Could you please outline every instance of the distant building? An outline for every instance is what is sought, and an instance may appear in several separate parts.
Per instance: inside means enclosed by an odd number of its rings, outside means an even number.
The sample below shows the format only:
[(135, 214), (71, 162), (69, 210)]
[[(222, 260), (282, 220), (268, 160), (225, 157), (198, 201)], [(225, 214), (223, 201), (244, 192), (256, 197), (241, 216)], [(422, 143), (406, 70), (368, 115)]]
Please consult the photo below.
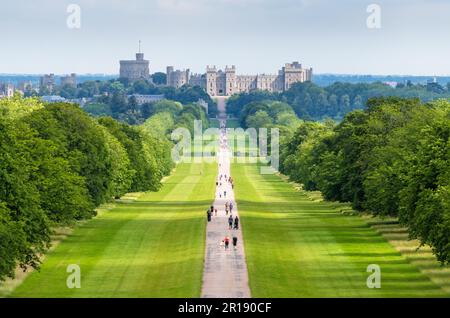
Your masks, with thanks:
[(179, 88), (183, 86), (184, 85), (189, 83), (190, 75), (190, 71), (189, 69), (185, 70), (174, 70), (174, 66), (167, 66), (166, 71), (167, 81), (167, 85), (172, 87)]
[(427, 82), (427, 84), (437, 83), (438, 81), (437, 82), (437, 77), (433, 77), (432, 79), (428, 79)]
[(83, 107), (88, 103), (92, 102), (94, 100), (91, 98), (86, 98), (82, 97), (84, 98), (68, 99), (67, 98), (66, 102), (77, 104), (81, 107)]
[(50, 103), (65, 102), (67, 101), (67, 99), (58, 95), (47, 95), (45, 96), (41, 96), (41, 100), (44, 102)]
[(139, 52), (140, 53), (136, 53), (136, 60), (120, 60), (120, 78), (127, 79), (130, 83), (138, 80), (150, 80), (149, 61), (144, 59), (144, 54)]
[(40, 86), (41, 88), (45, 88), (51, 91), (54, 89), (55, 85), (55, 77), (53, 73), (49, 74), (47, 74), (43, 75), (40, 79)]
[(384, 84), (389, 86), (393, 88), (396, 88), (398, 84), (398, 82), (393, 81), (389, 81), (387, 82), (383, 82)]
[(172, 66), (167, 66), (167, 85), (173, 87), (178, 88), (186, 84), (193, 86), (201, 86), (211, 96), (230, 96), (236, 93), (247, 92), (255, 90), (266, 90), (272, 92), (279, 92), (288, 90), (294, 83), (312, 81), (312, 68), (308, 69), (302, 68), (302, 65), (297, 62), (286, 63), (277, 74), (240, 75), (236, 75), (236, 66), (226, 66), (224, 71), (218, 69), (214, 66), (207, 66), (205, 74), (198, 74), (190, 75), (189, 70), (181, 71), (180, 70), (174, 71)]
[(71, 74), (66, 76), (61, 77), (60, 81), (61, 86), (63, 86), (67, 85), (75, 87), (77, 86), (77, 83), (76, 74), (74, 73)]
[(47, 95), (45, 96), (41, 96), (41, 100), (44, 102), (49, 103), (68, 103), (77, 104), (82, 107), (86, 104), (90, 102), (92, 102), (93, 98), (85, 98), (67, 99), (58, 95)]
[(288, 90), (293, 84), (297, 82), (301, 82), (312, 81), (312, 68), (306, 69), (302, 68), (302, 65), (297, 62), (291, 63), (286, 63), (284, 67), (279, 71), (279, 76), (284, 85), (284, 90)]
[(131, 97), (135, 97), (136, 99), (137, 104), (140, 105), (148, 103), (154, 103), (162, 100), (165, 98), (163, 94), (157, 95), (146, 95), (138, 94), (128, 95), (129, 99)]
[(9, 83), (5, 83), (0, 85), (0, 98), (10, 98), (14, 96), (15, 89), (14, 85)]
[(20, 82), (18, 86), (18, 90), (23, 91), (21, 92), (31, 91), (33, 88), (33, 83), (31, 81), (28, 81), (24, 82)]

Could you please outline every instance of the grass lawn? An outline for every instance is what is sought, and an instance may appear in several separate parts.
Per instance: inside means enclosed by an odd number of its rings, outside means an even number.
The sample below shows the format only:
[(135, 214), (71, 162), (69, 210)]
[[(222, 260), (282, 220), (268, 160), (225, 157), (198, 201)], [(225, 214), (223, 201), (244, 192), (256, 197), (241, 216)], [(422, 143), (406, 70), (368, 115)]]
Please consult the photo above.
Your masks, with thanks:
[[(217, 172), (216, 164), (180, 164), (173, 175), (166, 180), (162, 189), (156, 193), (145, 193), (136, 200), (124, 200), (112, 209), (78, 227), (52, 251), (46, 257), (40, 271), (31, 273), (22, 284), (17, 287), (10, 296), (15, 297), (200, 297), (203, 267), (205, 236), (205, 212), (214, 197), (214, 182)], [(81, 269), (81, 289), (67, 289), (66, 282), (68, 275), (65, 270), (69, 264), (78, 264)]]
[[(422, 273), (401, 254), (379, 233), (360, 216), (344, 215), (339, 211), (343, 206), (336, 203), (315, 201), (276, 175), (261, 175), (255, 164), (233, 164), (232, 171), (235, 181), (235, 191), (242, 224), (252, 297), (444, 297), (449, 295)], [(368, 264), (378, 264), (381, 269), (381, 289), (369, 289), (365, 283), (369, 275), (366, 271)]]
[(219, 128), (220, 124), (218, 119), (214, 118), (210, 118), (209, 120), (209, 124), (211, 128)]
[(239, 119), (227, 119), (227, 120), (226, 124), (227, 128), (240, 128), (240, 126)]

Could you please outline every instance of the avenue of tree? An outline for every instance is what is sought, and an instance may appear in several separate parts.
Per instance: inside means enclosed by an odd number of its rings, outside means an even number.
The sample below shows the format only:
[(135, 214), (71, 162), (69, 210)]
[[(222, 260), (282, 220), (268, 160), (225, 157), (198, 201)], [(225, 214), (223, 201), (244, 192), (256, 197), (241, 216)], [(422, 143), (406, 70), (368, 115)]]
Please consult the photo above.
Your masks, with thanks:
[[(410, 237), (431, 246), (438, 260), (446, 264), (450, 262), (450, 102), (442, 99), (423, 104), (419, 99), (405, 99), (394, 97), (368, 99), (367, 109), (348, 112), (339, 124), (331, 120), (319, 121), (305, 121), (298, 118), (290, 105), (279, 101), (265, 100), (247, 103), (240, 112), (240, 120), (243, 127), (266, 128), (276, 127), (280, 129), (280, 171), (295, 181), (304, 185), (305, 190), (320, 190), (328, 201), (351, 202), (354, 209), (358, 211), (364, 211), (381, 216), (397, 216), (401, 224), (407, 227)], [(235, 96), (235, 102), (239, 103), (239, 97), (247, 101), (248, 96)]]
[[(431, 246), (438, 260), (445, 264), (450, 261), (450, 103), (443, 99), (432, 100), (437, 96), (445, 97), (446, 92), (435, 92), (426, 87), (407, 87), (392, 89), (382, 84), (336, 84), (331, 88), (320, 88), (311, 83), (297, 84), (290, 91), (280, 94), (254, 92), (231, 97), (228, 104), (230, 113), (238, 117), (242, 127), (267, 128), (280, 128), (281, 144), (280, 171), (309, 190), (320, 190), (328, 201), (352, 202), (353, 209), (381, 216), (395, 216), (408, 230), (411, 237)], [(176, 96), (186, 98), (186, 103), (168, 99), (145, 106), (145, 117), (140, 109), (136, 121), (129, 115), (135, 113), (127, 101), (113, 112), (107, 114), (65, 103), (44, 104), (36, 98), (15, 98), (0, 100), (0, 279), (13, 276), (17, 265), (39, 267), (40, 255), (48, 249), (53, 226), (69, 224), (94, 216), (96, 207), (130, 192), (158, 191), (163, 177), (168, 175), (174, 166), (170, 154), (173, 144), (167, 137), (175, 127), (185, 127), (192, 130), (194, 120), (202, 120), (204, 129), (208, 127), (208, 118), (203, 108), (194, 103), (198, 97), (205, 96), (195, 88), (186, 87), (172, 92)], [(104, 96), (107, 100), (122, 99), (132, 89), (144, 93), (153, 88), (143, 82)], [(428, 94), (423, 99), (392, 97), (370, 98), (376, 94), (377, 87), (384, 92), (377, 95), (419, 92)], [(336, 108), (327, 109), (315, 103), (319, 100), (334, 100), (333, 94), (346, 102), (348, 96), (353, 103), (338, 103)], [(339, 123), (331, 120), (311, 121), (314, 117), (335, 117), (344, 116)], [(121, 82), (110, 82), (111, 86), (126, 87)], [(314, 102), (309, 106), (308, 94)], [(136, 90), (142, 83), (143, 91)], [(131, 121), (141, 125), (129, 125)]]

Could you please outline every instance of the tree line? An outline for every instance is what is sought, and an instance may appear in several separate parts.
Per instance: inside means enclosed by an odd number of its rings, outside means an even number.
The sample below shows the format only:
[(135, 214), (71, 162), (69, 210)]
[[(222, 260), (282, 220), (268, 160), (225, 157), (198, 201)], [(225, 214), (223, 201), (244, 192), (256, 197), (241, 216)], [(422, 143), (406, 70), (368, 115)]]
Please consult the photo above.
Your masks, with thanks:
[(111, 83), (110, 91), (96, 98), (95, 102), (85, 105), (84, 109), (91, 114), (98, 116), (102, 116), (106, 115), (133, 125), (141, 124), (152, 115), (153, 103), (146, 103), (142, 105), (138, 105), (136, 99), (132, 95), (130, 98), (127, 96), (134, 94), (158, 94), (163, 95), (166, 100), (176, 101), (185, 105), (189, 104), (193, 105), (201, 99), (208, 103), (208, 115), (214, 117), (217, 113), (217, 107), (215, 102), (198, 86), (192, 87), (188, 86), (184, 86), (178, 89), (171, 87), (157, 87), (152, 85), (145, 81), (136, 81), (128, 87), (124, 86), (121, 82), (117, 81)]
[(170, 173), (174, 165), (171, 158), (172, 143), (168, 137), (170, 130), (178, 126), (192, 126), (195, 119), (207, 121), (206, 115), (201, 107), (166, 101), (160, 103), (144, 125), (132, 126), (109, 117), (94, 118), (75, 105), (64, 103), (44, 104), (36, 98), (24, 98), (17, 96), (11, 99), (0, 100), (0, 280), (13, 276), (17, 264), (23, 268), (39, 266), (39, 256), (47, 250), (51, 241), (52, 228), (59, 225), (71, 225), (77, 221), (90, 218), (96, 215), (95, 207), (119, 197), (128, 192), (157, 191), (161, 186), (161, 179)]
[(374, 83), (359, 83), (357, 84), (337, 82), (326, 87), (322, 87), (310, 82), (296, 83), (288, 90), (280, 93), (272, 93), (265, 91), (256, 91), (235, 95), (230, 98), (227, 103), (227, 111), (237, 117), (239, 117), (241, 109), (250, 102), (270, 100), (284, 102), (289, 104), (300, 118), (308, 120), (322, 120), (326, 118), (331, 118), (335, 120), (342, 120), (346, 113), (358, 109), (364, 109), (369, 99), (382, 96), (386, 97), (391, 96), (405, 98), (418, 98), (423, 102), (427, 102), (441, 98), (450, 98), (450, 85), (444, 87), (436, 83), (429, 83), (425, 85), (408, 83), (398, 85), (394, 88), (386, 84), (380, 82)]
[(302, 184), (306, 190), (321, 191), (326, 200), (345, 202), (350, 202), (355, 210), (367, 212), (382, 217), (390, 216), (398, 218), (399, 222), (407, 228), (410, 237), (430, 246), (439, 261), (447, 265), (450, 261), (450, 101), (440, 100), (424, 103), (417, 99), (406, 99), (395, 97), (381, 97), (369, 99), (365, 110), (355, 110), (347, 114), (341, 122), (337, 123), (331, 120), (313, 121), (295, 120), (292, 115), (293, 111), (288, 104), (268, 100), (248, 103), (241, 111), (241, 123), (246, 127), (278, 127), (280, 131), (280, 171), (294, 181)]
[[(178, 89), (162, 85), (162, 75), (159, 75), (160, 79), (157, 85), (146, 80), (142, 80), (130, 82), (122, 78), (105, 81), (86, 81), (75, 86), (71, 85), (56, 86), (51, 93), (47, 88), (42, 87), (39, 94), (34, 91), (25, 92), (26, 97), (50, 95), (59, 95), (67, 99), (86, 98), (94, 99), (85, 106), (85, 110), (90, 113), (97, 116), (110, 116), (114, 118), (134, 125), (141, 124), (152, 115), (149, 110), (151, 103), (147, 103), (142, 105), (138, 105), (135, 98), (129, 96), (134, 94), (151, 95), (164, 95), (165, 99), (177, 101), (183, 104), (192, 104), (201, 99), (208, 103), (208, 110), (210, 118), (217, 116), (217, 105), (201, 87), (186, 85)], [(155, 73), (154, 76), (161, 73)]]

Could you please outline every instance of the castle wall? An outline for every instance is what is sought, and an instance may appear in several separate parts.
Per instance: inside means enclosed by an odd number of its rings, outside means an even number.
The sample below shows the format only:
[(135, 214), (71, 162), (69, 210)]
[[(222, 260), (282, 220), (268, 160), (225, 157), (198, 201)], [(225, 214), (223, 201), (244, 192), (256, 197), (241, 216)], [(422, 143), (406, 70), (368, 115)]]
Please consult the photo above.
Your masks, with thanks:
[(206, 89), (206, 76), (203, 74), (193, 74), (189, 79), (189, 84), (192, 86), (199, 86), (204, 89)]

